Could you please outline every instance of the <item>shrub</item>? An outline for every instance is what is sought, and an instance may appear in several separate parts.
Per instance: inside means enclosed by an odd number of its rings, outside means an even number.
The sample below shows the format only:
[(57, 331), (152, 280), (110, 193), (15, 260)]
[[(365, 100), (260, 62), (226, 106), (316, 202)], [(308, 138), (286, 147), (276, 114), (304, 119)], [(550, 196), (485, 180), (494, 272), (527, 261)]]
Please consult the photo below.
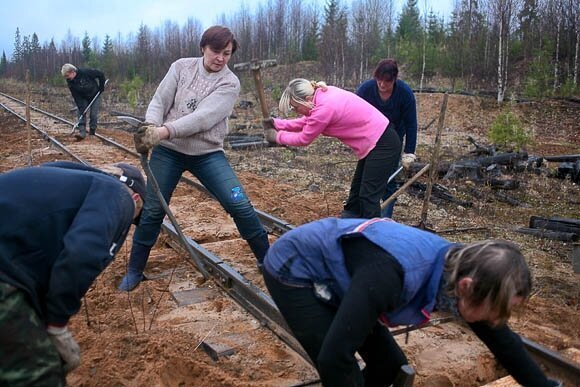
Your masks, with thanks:
[(130, 106), (135, 109), (139, 102), (140, 98), (140, 90), (144, 87), (144, 82), (139, 76), (135, 76), (134, 78), (129, 81), (124, 81), (120, 86), (122, 94), (127, 100)]
[(519, 151), (532, 141), (532, 137), (523, 127), (522, 123), (510, 110), (506, 110), (497, 117), (492, 124), (488, 134), (490, 140), (498, 149), (507, 150), (513, 149)]

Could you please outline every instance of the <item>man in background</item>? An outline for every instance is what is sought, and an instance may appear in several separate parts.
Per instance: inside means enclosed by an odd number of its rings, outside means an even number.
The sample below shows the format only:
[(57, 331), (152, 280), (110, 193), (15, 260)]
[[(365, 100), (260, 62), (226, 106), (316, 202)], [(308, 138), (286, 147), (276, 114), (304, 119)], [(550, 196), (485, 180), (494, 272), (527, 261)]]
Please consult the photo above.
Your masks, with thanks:
[(96, 69), (80, 68), (77, 69), (74, 65), (67, 63), (62, 66), (61, 72), (65, 79), (70, 90), (78, 110), (79, 118), (79, 133), (74, 136), (79, 140), (86, 138), (86, 118), (84, 113), (90, 103), (90, 109), (89, 134), (94, 135), (96, 131), (101, 100), (100, 95), (104, 90), (105, 84), (105, 78), (104, 73)]

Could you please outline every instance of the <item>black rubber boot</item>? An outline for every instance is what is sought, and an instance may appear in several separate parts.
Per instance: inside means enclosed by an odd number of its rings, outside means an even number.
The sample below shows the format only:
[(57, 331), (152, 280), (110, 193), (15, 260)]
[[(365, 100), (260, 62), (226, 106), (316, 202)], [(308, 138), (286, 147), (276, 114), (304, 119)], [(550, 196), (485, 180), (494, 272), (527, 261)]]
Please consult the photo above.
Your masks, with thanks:
[(145, 278), (143, 272), (147, 262), (152, 247), (150, 247), (134, 243), (132, 247), (126, 274), (119, 285), (119, 290), (127, 292), (133, 290)]
[(257, 265), (260, 270), (262, 269), (264, 259), (270, 245), (268, 239), (268, 235), (265, 231), (264, 233), (252, 238), (247, 241), (251, 249), (257, 260)]

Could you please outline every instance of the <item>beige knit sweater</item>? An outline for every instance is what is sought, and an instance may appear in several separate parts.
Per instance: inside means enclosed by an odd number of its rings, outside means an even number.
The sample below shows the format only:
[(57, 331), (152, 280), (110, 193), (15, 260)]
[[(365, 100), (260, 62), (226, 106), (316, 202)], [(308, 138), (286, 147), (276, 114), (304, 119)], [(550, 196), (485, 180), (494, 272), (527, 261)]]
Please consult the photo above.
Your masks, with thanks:
[(183, 58), (174, 62), (158, 87), (148, 107), (146, 115), (146, 121), (160, 126), (163, 125), (168, 128), (170, 135), (169, 139), (161, 141), (161, 145), (176, 151), (190, 155), (200, 155), (223, 149), (223, 142), (228, 130), (228, 117), (231, 113), (240, 91), (240, 82), (234, 73), (226, 66), (218, 73), (210, 73), (203, 67), (203, 58)]

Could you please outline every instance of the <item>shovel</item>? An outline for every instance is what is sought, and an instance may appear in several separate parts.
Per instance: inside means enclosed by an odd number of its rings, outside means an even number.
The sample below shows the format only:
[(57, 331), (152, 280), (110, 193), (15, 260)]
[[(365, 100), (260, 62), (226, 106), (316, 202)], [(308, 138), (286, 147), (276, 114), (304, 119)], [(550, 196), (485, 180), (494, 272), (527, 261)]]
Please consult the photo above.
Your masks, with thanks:
[[(178, 223), (171, 211), (161, 192), (157, 181), (150, 168), (148, 160), (148, 152), (146, 153), (140, 153), (140, 159), (141, 165), (147, 177), (147, 181), (151, 183), (151, 186), (163, 208), (166, 214), (170, 220), (178, 235), (183, 246), (203, 276), (206, 281), (209, 277), (209, 274), (203, 263), (195, 253), (189, 244)], [(127, 116), (118, 116), (117, 118), (137, 128), (141, 127), (144, 123), (144, 122), (133, 117)]]
[[(94, 102), (99, 96), (102, 92), (98, 91), (91, 101), (79, 117), (78, 121), (75, 123), (70, 133), (71, 134), (73, 134), (78, 127), (83, 118), (90, 108)], [(104, 83), (103, 88), (106, 86), (109, 80), (107, 78)]]

